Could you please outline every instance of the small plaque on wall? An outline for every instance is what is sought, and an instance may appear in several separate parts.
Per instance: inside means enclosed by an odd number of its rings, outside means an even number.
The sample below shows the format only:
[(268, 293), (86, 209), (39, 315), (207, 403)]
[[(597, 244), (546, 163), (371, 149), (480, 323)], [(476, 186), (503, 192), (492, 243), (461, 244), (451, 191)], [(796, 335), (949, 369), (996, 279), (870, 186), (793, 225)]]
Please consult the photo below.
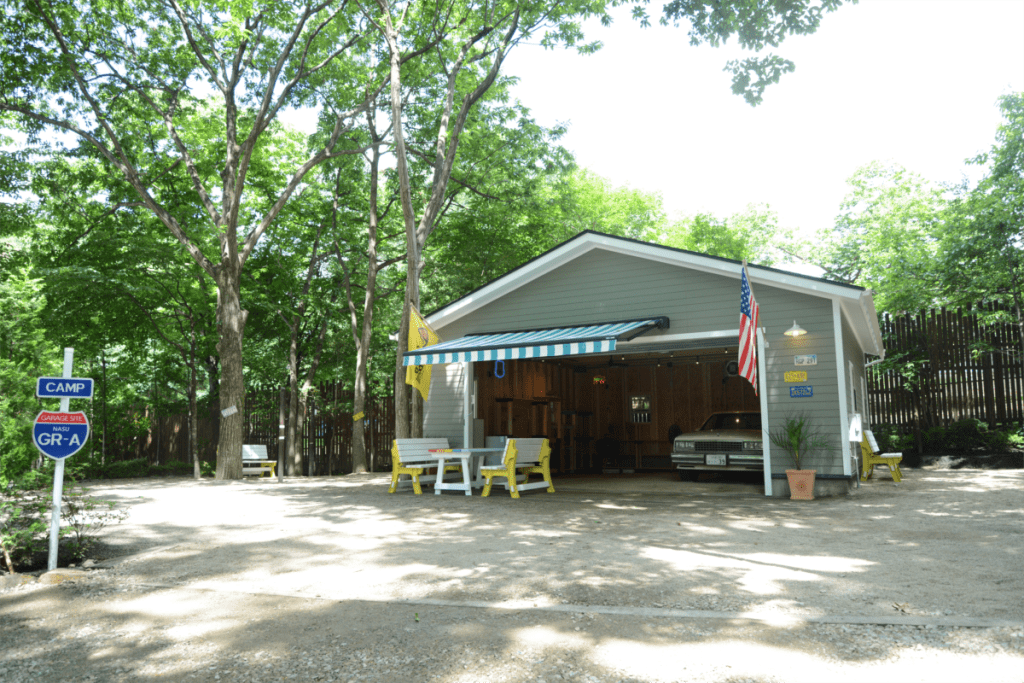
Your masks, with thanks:
[(789, 371), (784, 373), (784, 379), (786, 383), (795, 382), (806, 382), (808, 377), (808, 376), (806, 371)]
[(804, 398), (813, 397), (813, 386), (807, 385), (795, 386), (790, 387), (790, 398)]
[(815, 353), (810, 355), (796, 355), (794, 358), (794, 364), (797, 366), (809, 366), (817, 364), (817, 357)]

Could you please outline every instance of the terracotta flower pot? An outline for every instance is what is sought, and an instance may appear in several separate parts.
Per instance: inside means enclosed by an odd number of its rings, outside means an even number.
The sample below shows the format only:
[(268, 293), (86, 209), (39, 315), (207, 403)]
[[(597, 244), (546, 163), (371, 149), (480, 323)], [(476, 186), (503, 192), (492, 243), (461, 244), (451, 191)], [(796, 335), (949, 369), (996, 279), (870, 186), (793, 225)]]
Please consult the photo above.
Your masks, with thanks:
[(787, 469), (786, 473), (790, 488), (792, 500), (814, 500), (813, 492), (816, 474), (816, 470), (795, 470)]

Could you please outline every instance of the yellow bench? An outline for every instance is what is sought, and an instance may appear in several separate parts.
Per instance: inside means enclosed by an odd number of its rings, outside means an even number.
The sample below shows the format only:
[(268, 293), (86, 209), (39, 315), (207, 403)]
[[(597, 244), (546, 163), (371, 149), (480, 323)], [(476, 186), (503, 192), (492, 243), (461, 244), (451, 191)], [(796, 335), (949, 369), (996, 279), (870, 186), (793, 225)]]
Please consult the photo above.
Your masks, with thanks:
[(264, 472), (268, 472), (272, 479), (275, 475), (277, 461), (269, 459), (266, 445), (243, 445), (242, 464), (243, 464), (242, 475), (256, 474), (262, 477)]
[(894, 482), (899, 483), (902, 479), (902, 474), (900, 468), (900, 463), (902, 459), (902, 454), (896, 453), (881, 453), (878, 444), (870, 430), (864, 430), (861, 443), (862, 463), (861, 481), (865, 481), (872, 476), (875, 465), (884, 465), (888, 468)]
[[(399, 487), (410, 483), (416, 495), (422, 495), (421, 483), (429, 484), (436, 481), (437, 476), (443, 477), (446, 472), (461, 472), (460, 465), (447, 465), (442, 473), (435, 475), (425, 475), (426, 470), (436, 467), (438, 459), (437, 454), (430, 451), (449, 449), (449, 444), (447, 438), (394, 439), (391, 453), (392, 459), (392, 482), (388, 490), (389, 493), (395, 493)], [(402, 475), (410, 477), (408, 479), (401, 479)]]
[[(511, 493), (511, 498), (520, 498), (520, 491), (543, 488), (550, 492), (555, 492), (550, 473), (550, 458), (551, 452), (548, 440), (543, 438), (508, 439), (502, 464), (481, 467), (480, 473), (487, 481), (482, 496), (489, 496), (494, 477), (502, 477), (506, 479), (506, 487)], [(531, 474), (540, 474), (543, 480), (531, 483), (528, 480)]]

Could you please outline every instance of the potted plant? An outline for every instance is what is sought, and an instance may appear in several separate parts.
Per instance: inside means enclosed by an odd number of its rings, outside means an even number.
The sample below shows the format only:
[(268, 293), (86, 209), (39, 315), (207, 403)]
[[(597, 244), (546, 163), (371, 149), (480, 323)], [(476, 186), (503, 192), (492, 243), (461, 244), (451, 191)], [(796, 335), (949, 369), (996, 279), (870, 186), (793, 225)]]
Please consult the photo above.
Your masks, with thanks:
[(790, 485), (791, 499), (798, 500), (813, 500), (813, 494), (816, 470), (800, 468), (802, 459), (814, 450), (827, 448), (829, 444), (814, 429), (806, 416), (800, 415), (786, 418), (782, 425), (770, 434), (771, 443), (788, 453), (794, 464), (794, 469), (787, 469), (786, 474)]

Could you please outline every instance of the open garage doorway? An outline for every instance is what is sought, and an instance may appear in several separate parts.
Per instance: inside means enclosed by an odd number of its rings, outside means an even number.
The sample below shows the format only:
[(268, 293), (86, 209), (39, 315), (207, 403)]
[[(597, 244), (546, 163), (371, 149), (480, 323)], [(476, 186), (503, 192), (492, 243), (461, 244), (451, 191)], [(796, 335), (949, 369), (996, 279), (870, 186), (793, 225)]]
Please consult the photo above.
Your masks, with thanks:
[(593, 473), (674, 472), (671, 456), (674, 436), (697, 430), (712, 413), (727, 411), (760, 411), (760, 403), (749, 382), (738, 376), (736, 365), (738, 348), (707, 340), (702, 348), (643, 351), (537, 360), (515, 360), (473, 363), (477, 399), (474, 433), (489, 436), (529, 436), (548, 438), (552, 445), (552, 470), (561, 473)]

